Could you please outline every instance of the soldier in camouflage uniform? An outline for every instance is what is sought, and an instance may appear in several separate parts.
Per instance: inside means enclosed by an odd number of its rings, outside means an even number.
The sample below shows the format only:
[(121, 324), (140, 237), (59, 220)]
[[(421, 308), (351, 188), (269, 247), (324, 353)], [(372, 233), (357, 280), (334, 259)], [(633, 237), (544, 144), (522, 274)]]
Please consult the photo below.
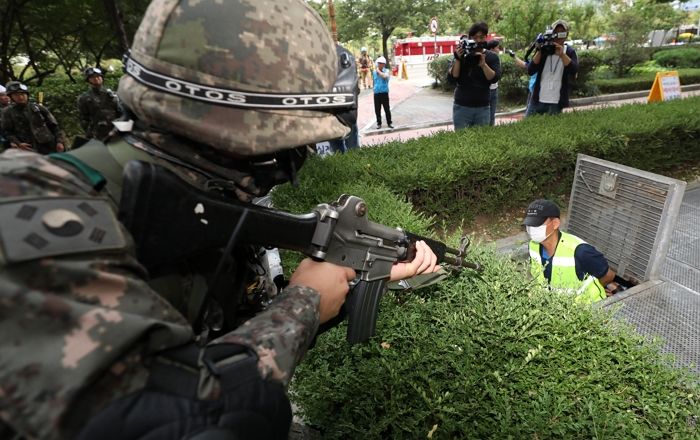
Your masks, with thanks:
[(9, 107), (11, 101), (9, 97), (6, 93), (6, 88), (0, 84), (0, 152), (4, 150), (4, 149), (8, 147), (2, 126), (2, 115), (5, 109)]
[(65, 139), (57, 121), (47, 108), (37, 103), (29, 101), (29, 92), (27, 86), (17, 81), (11, 81), (6, 86), (7, 92), (13, 103), (10, 107), (3, 111), (2, 128), (11, 146), (9, 147), (46, 154), (65, 151)]
[(101, 69), (94, 67), (90, 67), (84, 70), (85, 79), (90, 85), (89, 90), (81, 95), (77, 101), (81, 127), (84, 129), (86, 139), (93, 139), (105, 140), (113, 127), (112, 121), (119, 118), (122, 113), (117, 95), (111, 90), (103, 87), (104, 75)]
[[(120, 133), (105, 144), (95, 140), (76, 150), (47, 157), (13, 148), (0, 156), (0, 386), (0, 439), (15, 433), (26, 438), (59, 439), (172, 439), (287, 438), (292, 409), (284, 391), (320, 324), (337, 315), (355, 275), (351, 269), (304, 259), (292, 276), (289, 284), (265, 310), (239, 327), (215, 338), (194, 334), (190, 307), (212, 279), (194, 263), (150, 278), (134, 256), (134, 240), (116, 216), (124, 183), (122, 169), (128, 161), (139, 160), (166, 167), (196, 188), (228, 188), (227, 194), (244, 202), (264, 194), (287, 173), (270, 166), (304, 157), (305, 145), (347, 134), (356, 72), (350, 85), (333, 85), (344, 76), (331, 37), (322, 19), (302, 0), (156, 0), (149, 6), (135, 39), (117, 94), (135, 119), (118, 123)], [(395, 265), (390, 278), (394, 280), (436, 270), (435, 255), (420, 241), (414, 261)]]

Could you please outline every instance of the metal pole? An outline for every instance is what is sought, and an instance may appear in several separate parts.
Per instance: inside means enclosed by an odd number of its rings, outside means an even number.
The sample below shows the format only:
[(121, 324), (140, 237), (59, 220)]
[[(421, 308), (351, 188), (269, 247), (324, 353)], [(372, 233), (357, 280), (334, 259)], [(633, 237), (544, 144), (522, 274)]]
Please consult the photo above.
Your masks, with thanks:
[(328, 8), (330, 23), (332, 37), (335, 43), (339, 42), (338, 41), (337, 34), (337, 30), (335, 18), (335, 11), (334, 7), (333, 2), (332, 0), (328, 0)]

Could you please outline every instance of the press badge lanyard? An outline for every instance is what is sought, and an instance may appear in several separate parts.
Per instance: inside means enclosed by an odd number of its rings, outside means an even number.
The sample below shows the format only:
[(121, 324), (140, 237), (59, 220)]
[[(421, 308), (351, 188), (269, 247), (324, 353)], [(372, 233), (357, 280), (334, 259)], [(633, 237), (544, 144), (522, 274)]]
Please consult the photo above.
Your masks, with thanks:
[(554, 75), (556, 72), (561, 59), (562, 58), (558, 57), (557, 58), (556, 62), (551, 62), (551, 57), (552, 56), (548, 57), (549, 65), (549, 73), (550, 73), (548, 81), (548, 86), (549, 90), (553, 90), (554, 84)]

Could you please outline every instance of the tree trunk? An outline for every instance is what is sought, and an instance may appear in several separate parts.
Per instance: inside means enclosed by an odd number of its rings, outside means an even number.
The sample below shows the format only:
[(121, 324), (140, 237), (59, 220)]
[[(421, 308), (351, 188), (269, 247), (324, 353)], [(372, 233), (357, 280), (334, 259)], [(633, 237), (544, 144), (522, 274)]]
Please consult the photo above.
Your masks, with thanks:
[(119, 10), (116, 0), (103, 0), (107, 15), (112, 23), (119, 46), (122, 52), (124, 53), (128, 52), (130, 46), (120, 11)]
[(391, 69), (391, 64), (390, 59), (387, 42), (392, 33), (394, 29), (395, 28), (391, 28), (391, 29), (382, 30), (382, 52), (387, 61), (386, 67), (390, 69)]

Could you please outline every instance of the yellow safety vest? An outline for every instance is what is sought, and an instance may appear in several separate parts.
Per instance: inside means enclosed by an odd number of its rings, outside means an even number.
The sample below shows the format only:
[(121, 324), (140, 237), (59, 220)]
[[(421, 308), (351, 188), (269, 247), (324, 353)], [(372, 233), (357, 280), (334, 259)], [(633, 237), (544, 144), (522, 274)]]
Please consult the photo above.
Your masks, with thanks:
[[(597, 278), (589, 274), (585, 274), (584, 279), (579, 281), (576, 271), (574, 255), (577, 246), (586, 242), (575, 236), (561, 231), (561, 236), (554, 257), (549, 261), (552, 266), (549, 288), (564, 293), (576, 295), (576, 302), (591, 303), (607, 298), (605, 290)], [(529, 247), (532, 277), (546, 286), (547, 281), (544, 275), (544, 267), (541, 262), (540, 249), (540, 244), (530, 240)]]

